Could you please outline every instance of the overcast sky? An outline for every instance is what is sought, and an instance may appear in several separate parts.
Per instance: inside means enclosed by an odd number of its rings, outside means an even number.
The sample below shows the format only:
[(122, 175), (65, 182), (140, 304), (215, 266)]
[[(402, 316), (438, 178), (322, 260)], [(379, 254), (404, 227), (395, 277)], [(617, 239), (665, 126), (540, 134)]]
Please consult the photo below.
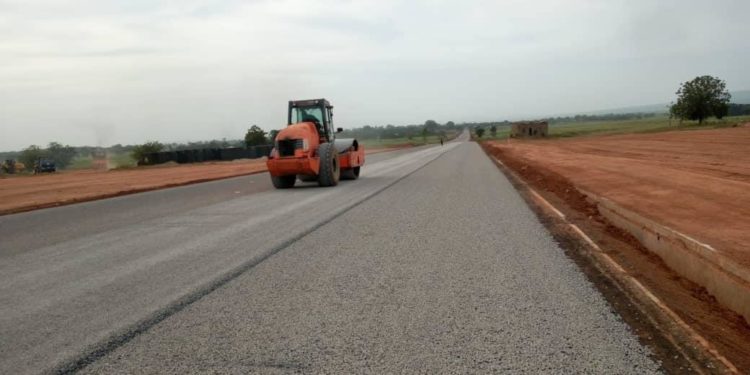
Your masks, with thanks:
[(726, 80), (730, 90), (750, 89), (750, 23), (750, 1), (466, 1), (237, 1), (147, 0), (103, 1), (0, 0), (0, 151), (56, 141), (73, 145), (137, 144), (147, 140), (176, 141), (240, 138), (252, 123), (268, 130), (285, 126), (287, 100), (326, 97), (335, 105), (337, 127), (421, 123), (428, 119), (459, 122), (526, 118), (671, 101), (680, 82), (708, 73)]

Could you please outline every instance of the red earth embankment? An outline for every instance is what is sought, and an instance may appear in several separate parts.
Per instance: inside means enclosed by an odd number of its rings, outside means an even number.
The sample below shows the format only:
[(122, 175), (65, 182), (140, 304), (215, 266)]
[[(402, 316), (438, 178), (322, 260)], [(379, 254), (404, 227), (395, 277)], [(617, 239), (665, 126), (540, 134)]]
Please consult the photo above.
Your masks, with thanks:
[(750, 145), (750, 127), (738, 127), (725, 129), (574, 138), (561, 140), (494, 142), (489, 145), (504, 156), (528, 168), (547, 170), (570, 181), (576, 186), (609, 199), (622, 206), (710, 245), (739, 264), (750, 268)]
[[(744, 318), (734, 302), (745, 300), (746, 278), (736, 278), (738, 269), (744, 276), (750, 269), (750, 193), (750, 125), (744, 127), (695, 131), (676, 131), (651, 134), (583, 137), (566, 139), (500, 142), (484, 142), (485, 150), (563, 211), (567, 220), (576, 224), (628, 273), (647, 288), (737, 367), (740, 373), (747, 373), (750, 368), (750, 319)], [(683, 242), (663, 259), (634, 233), (640, 232), (646, 239), (653, 228), (642, 222), (643, 227), (626, 229), (605, 218), (600, 201), (593, 196), (602, 197), (657, 224), (669, 227), (712, 247), (716, 253), (709, 258), (698, 259), (705, 253), (683, 251)], [(689, 268), (671, 266), (695, 266), (699, 274), (686, 274)], [(671, 245), (669, 238), (663, 238), (663, 243)], [(721, 294), (712, 295), (711, 290)]]

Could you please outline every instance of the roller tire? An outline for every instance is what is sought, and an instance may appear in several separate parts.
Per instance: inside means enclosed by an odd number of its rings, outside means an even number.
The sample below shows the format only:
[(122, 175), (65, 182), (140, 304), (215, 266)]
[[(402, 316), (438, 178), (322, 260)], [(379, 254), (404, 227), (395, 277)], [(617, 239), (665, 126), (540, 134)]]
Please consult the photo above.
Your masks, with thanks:
[(360, 167), (353, 167), (355, 168), (350, 168), (342, 170), (341, 173), (341, 179), (344, 180), (354, 180), (358, 179), (360, 172)]
[(285, 189), (292, 188), (295, 184), (296, 179), (296, 175), (288, 175), (284, 176), (271, 176), (272, 182), (275, 188), (280, 189)]
[(340, 177), (340, 173), (338, 155), (333, 143), (324, 143), (320, 145), (318, 152), (320, 160), (320, 165), (318, 179), (319, 186), (324, 187), (333, 186), (337, 185)]

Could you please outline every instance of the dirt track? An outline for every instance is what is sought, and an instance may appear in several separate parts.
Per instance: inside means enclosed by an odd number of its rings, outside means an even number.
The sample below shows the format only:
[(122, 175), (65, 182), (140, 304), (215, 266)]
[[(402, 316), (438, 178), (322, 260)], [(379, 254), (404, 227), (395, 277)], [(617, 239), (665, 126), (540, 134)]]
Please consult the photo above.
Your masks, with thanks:
[(747, 246), (750, 241), (750, 233), (747, 229), (750, 215), (750, 127), (741, 127), (715, 130), (667, 132), (656, 134), (586, 137), (561, 140), (494, 142), (492, 146), (500, 149), (503, 154), (528, 164), (528, 168), (543, 168), (560, 175), (579, 187), (606, 197), (623, 206), (708, 244), (744, 266), (750, 266), (750, 253)]

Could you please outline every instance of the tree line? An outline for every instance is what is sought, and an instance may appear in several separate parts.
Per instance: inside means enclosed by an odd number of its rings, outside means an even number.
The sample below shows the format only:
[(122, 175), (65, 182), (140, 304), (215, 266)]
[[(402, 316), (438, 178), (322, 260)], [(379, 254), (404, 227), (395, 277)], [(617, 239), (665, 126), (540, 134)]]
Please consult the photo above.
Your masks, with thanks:
[(584, 122), (615, 121), (619, 121), (643, 119), (651, 118), (657, 116), (657, 113), (634, 112), (630, 113), (619, 113), (597, 114), (588, 115), (584, 114), (580, 114), (572, 116), (560, 116), (543, 118), (542, 121), (546, 121), (550, 124), (557, 123)]
[(163, 143), (155, 141), (151, 141), (136, 145), (128, 145), (116, 144), (108, 147), (80, 146), (76, 147), (55, 142), (49, 143), (47, 147), (32, 145), (20, 151), (0, 152), (0, 163), (6, 160), (13, 160), (23, 163), (26, 169), (32, 170), (35, 163), (40, 160), (52, 160), (58, 169), (64, 169), (70, 166), (74, 159), (78, 157), (97, 157), (107, 155), (117, 155), (127, 154), (137, 161), (142, 155), (153, 152), (217, 148), (244, 147), (244, 141), (240, 139), (232, 140), (223, 139), (217, 140), (188, 142), (180, 143), (176, 142), (170, 143)]
[[(372, 139), (386, 139), (405, 138), (409, 139), (418, 138), (425, 138), (431, 135), (445, 136), (447, 132), (455, 129), (459, 126), (452, 121), (441, 124), (433, 120), (427, 120), (424, 124), (414, 125), (394, 125), (390, 124), (383, 126), (378, 126), (366, 125), (359, 127), (345, 129), (339, 136), (343, 138)], [(273, 130), (266, 132), (257, 125), (252, 125), (245, 135), (245, 146), (249, 147), (253, 146), (273, 143), (279, 130)]]
[(728, 109), (728, 116), (741, 116), (750, 115), (750, 104), (740, 104), (730, 103)]
[(77, 148), (67, 145), (63, 145), (57, 142), (50, 142), (46, 148), (41, 147), (37, 145), (32, 145), (21, 151), (9, 152), (0, 153), (0, 162), (10, 159), (21, 162), (27, 170), (33, 170), (35, 163), (41, 160), (52, 160), (58, 168), (64, 168), (68, 166), (78, 153)]
[(452, 121), (441, 124), (434, 120), (426, 120), (424, 124), (396, 125), (389, 124), (384, 126), (365, 125), (361, 127), (357, 127), (344, 130), (341, 136), (345, 138), (372, 139), (386, 139), (405, 138), (409, 139), (420, 138), (425, 138), (431, 135), (445, 136), (447, 132), (452, 131), (460, 127)]

